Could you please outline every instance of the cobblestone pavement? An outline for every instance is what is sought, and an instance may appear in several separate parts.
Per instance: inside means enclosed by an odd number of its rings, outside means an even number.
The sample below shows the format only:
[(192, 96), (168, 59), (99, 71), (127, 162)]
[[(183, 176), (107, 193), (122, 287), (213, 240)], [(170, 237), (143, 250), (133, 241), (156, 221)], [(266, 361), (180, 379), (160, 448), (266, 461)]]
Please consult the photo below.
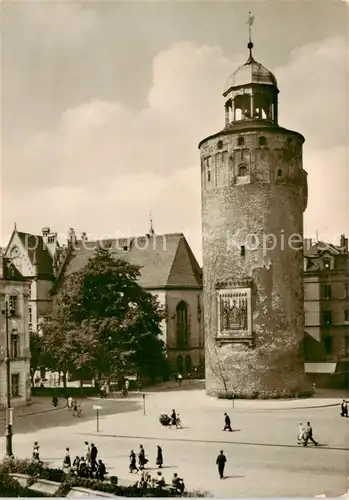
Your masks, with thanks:
[[(207, 397), (202, 390), (147, 393), (145, 400), (145, 414), (142, 397), (134, 397), (127, 401), (118, 399), (114, 401), (89, 400), (90, 404), (99, 404), (103, 407), (101, 411), (100, 432), (96, 433), (96, 421), (92, 419), (82, 419), (69, 426), (57, 422), (53, 427), (22, 434), (17, 433), (14, 437), (14, 450), (17, 455), (23, 457), (30, 455), (33, 441), (38, 440), (41, 446), (41, 458), (56, 466), (61, 466), (65, 447), (70, 446), (73, 455), (84, 453), (84, 440), (95, 443), (110, 472), (127, 481), (133, 480), (128, 471), (128, 456), (131, 449), (138, 451), (139, 444), (143, 444), (149, 459), (149, 468), (155, 472), (156, 445), (161, 445), (165, 460), (164, 476), (169, 481), (175, 471), (184, 478), (187, 488), (209, 491), (217, 497), (312, 497), (323, 494), (334, 496), (342, 495), (348, 490), (349, 450), (349, 419), (339, 417), (339, 410), (338, 399), (320, 399), (289, 401), (238, 401), (234, 403)], [(312, 422), (315, 437), (320, 443), (320, 447), (301, 447), (296, 444), (298, 422)], [(171, 412), (174, 407), (180, 414), (184, 425), (183, 429), (171, 429), (161, 426), (158, 419), (161, 412)], [(214, 460), (222, 448), (228, 459), (225, 479), (220, 481)], [(222, 432), (225, 410), (231, 415), (233, 432)], [(67, 412), (62, 410), (56, 414), (58, 419), (67, 417)], [(116, 413), (107, 415), (113, 406)], [(4, 438), (0, 442), (4, 453)]]

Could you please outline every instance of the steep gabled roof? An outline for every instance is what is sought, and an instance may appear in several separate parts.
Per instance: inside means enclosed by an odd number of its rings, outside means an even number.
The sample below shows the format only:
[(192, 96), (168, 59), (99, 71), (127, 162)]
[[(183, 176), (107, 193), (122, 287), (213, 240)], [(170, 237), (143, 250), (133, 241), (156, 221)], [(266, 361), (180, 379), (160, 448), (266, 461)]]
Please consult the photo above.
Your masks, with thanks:
[[(104, 248), (110, 246), (111, 254), (116, 258), (121, 259), (133, 265), (140, 266), (141, 276), (138, 283), (144, 288), (149, 289), (160, 289), (166, 287), (169, 283), (170, 274), (173, 266), (178, 249), (181, 243), (189, 248), (185, 238), (182, 233), (172, 233), (174, 234), (155, 235), (151, 235), (136, 237), (96, 241), (92, 242), (84, 241), (77, 242), (70, 254), (65, 265), (57, 279), (60, 281), (63, 277), (82, 270), (87, 265), (88, 261), (93, 255), (94, 251), (99, 245)], [(183, 280), (182, 286), (186, 285), (191, 286), (192, 282), (189, 277), (186, 284)], [(190, 249), (191, 256), (189, 258), (192, 263), (195, 259)], [(196, 262), (197, 269), (195, 273), (201, 271)]]
[(37, 271), (39, 276), (53, 276), (53, 265), (52, 257), (48, 249), (45, 244), (42, 236), (37, 235), (33, 235), (26, 233), (18, 232), (19, 237), (24, 245), (27, 240), (28, 248), (28, 255), (32, 264), (35, 264), (37, 267)]
[[(32, 264), (37, 266), (38, 276), (53, 278), (53, 264), (51, 255), (45, 244), (42, 236), (28, 233), (22, 232), (15, 230), (23, 246), (26, 250), (29, 259)], [(12, 235), (8, 246), (6, 250), (7, 251), (14, 236)]]

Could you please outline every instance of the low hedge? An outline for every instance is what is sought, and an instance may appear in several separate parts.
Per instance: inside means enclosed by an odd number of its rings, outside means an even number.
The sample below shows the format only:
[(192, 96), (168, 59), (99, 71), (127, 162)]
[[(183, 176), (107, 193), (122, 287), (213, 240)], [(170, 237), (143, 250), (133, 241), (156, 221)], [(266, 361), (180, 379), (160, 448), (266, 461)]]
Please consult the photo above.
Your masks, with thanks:
[(0, 472), (0, 493), (1, 497), (40, 497), (44, 496), (40, 493), (35, 492), (26, 487), (22, 487), (19, 482), (4, 472)]
[(313, 395), (312, 391), (302, 391), (298, 393), (288, 392), (284, 392), (283, 394), (271, 392), (262, 392), (252, 391), (249, 393), (235, 393), (228, 391), (221, 391), (216, 393), (216, 397), (219, 399), (238, 400), (257, 400), (287, 399), (309, 398)]
[[(204, 493), (199, 491), (191, 492), (185, 492), (181, 495), (176, 493), (170, 488), (153, 488), (141, 489), (135, 485), (127, 486), (119, 486), (115, 477), (113, 482), (102, 482), (95, 479), (81, 478), (77, 477), (65, 472), (61, 469), (49, 468), (44, 463), (26, 459), (20, 459), (12, 457), (3, 460), (0, 464), (0, 475), (9, 477), (8, 474), (13, 473), (25, 474), (31, 477), (28, 480), (28, 484), (32, 484), (36, 479), (43, 479), (61, 483), (61, 485), (55, 496), (61, 497), (66, 496), (71, 489), (75, 487), (79, 487), (112, 494), (123, 497), (206, 497), (211, 495), (206, 492)], [(27, 496), (37, 496), (31, 494)]]
[(87, 386), (82, 388), (78, 387), (67, 388), (61, 387), (32, 387), (31, 392), (32, 396), (40, 396), (51, 397), (56, 396), (59, 398), (66, 398), (70, 396), (74, 398), (94, 396), (99, 394), (99, 388)]

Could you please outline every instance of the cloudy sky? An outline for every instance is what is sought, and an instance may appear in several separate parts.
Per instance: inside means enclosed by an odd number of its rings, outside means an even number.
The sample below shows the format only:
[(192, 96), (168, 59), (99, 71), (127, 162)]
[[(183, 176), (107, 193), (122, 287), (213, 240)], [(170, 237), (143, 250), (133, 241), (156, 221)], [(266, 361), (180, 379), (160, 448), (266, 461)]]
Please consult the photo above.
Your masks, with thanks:
[(305, 218), (306, 235), (338, 240), (341, 233), (348, 230), (348, 15), (348, 6), (342, 2), (327, 1), (211, 2), (115, 2), (3, 2), (2, 7), (2, 169), (3, 192), (2, 245), (6, 244), (15, 221), (19, 230), (37, 233), (46, 225), (63, 236), (71, 226), (79, 233), (85, 231), (91, 237), (144, 234), (148, 229), (151, 210), (156, 233), (184, 232), (200, 261), (201, 247), (199, 140), (224, 127), (223, 89), (228, 75), (247, 59), (247, 19), (249, 9), (255, 16), (253, 32), (255, 58), (275, 73), (279, 84), (280, 124), (305, 135), (304, 166), (309, 175), (309, 203)]

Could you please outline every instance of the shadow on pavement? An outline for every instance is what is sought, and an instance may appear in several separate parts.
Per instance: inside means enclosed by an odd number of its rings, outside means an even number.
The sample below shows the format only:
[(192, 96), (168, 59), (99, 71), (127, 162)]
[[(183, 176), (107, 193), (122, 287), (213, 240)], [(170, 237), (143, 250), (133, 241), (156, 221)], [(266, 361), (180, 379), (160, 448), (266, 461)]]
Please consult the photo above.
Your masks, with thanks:
[[(64, 407), (60, 407), (50, 411), (46, 410), (41, 412), (19, 415), (14, 414), (13, 425), (13, 432), (16, 434), (24, 434), (37, 431), (43, 429), (47, 429), (55, 427), (69, 427), (81, 422), (95, 420), (96, 418), (96, 412), (93, 408), (95, 401), (84, 400), (78, 401), (82, 407), (82, 417), (73, 417), (71, 411)], [(101, 420), (104, 416), (128, 412), (138, 411), (141, 407), (140, 402), (128, 400), (116, 401), (104, 399), (97, 404), (103, 407), (100, 411)], [(5, 430), (6, 420), (4, 415), (0, 415), (0, 437), (5, 435)]]

